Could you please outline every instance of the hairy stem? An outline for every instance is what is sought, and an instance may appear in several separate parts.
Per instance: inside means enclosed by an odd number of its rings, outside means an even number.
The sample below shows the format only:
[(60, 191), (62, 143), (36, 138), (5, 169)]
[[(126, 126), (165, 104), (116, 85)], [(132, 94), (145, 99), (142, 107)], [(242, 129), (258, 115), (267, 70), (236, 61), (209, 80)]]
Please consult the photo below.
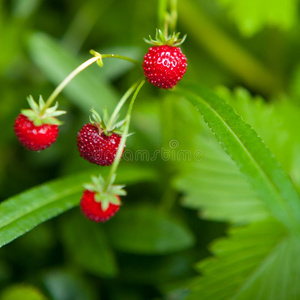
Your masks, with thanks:
[(125, 60), (129, 62), (131, 62), (137, 65), (142, 65), (139, 61), (129, 58), (125, 56), (112, 54), (103, 54), (103, 55), (93, 50), (90, 50), (91, 54), (95, 56), (91, 58), (86, 61), (80, 65), (67, 76), (56, 88), (49, 97), (46, 102), (46, 104), (44, 108), (41, 112), (42, 116), (45, 112), (47, 108), (49, 108), (54, 101), (57, 97), (62, 91), (76, 76), (93, 63), (98, 62), (101, 67), (103, 64), (102, 59), (105, 58), (116, 58)]
[(136, 88), (129, 105), (128, 111), (126, 115), (124, 126), (124, 129), (120, 143), (117, 151), (116, 156), (110, 170), (109, 174), (107, 178), (106, 184), (103, 191), (106, 192), (113, 183), (113, 182), (115, 178), (117, 169), (119, 165), (123, 151), (126, 141), (128, 135), (130, 122), (131, 118), (132, 109), (137, 96), (140, 90), (144, 84), (145, 83), (145, 79), (143, 79)]
[(99, 60), (99, 57), (94, 56), (83, 63), (70, 73), (56, 88), (49, 97), (46, 102), (46, 104), (44, 108), (41, 112), (41, 116), (45, 112), (47, 108), (49, 108), (54, 101), (61, 92), (76, 75), (77, 75), (89, 66), (98, 60)]
[(102, 58), (115, 58), (124, 60), (135, 64), (139, 66), (141, 66), (141, 62), (131, 58), (125, 56), (113, 54), (101, 54)]
[(139, 81), (135, 83), (125, 92), (125, 93), (122, 97), (117, 105), (114, 110), (107, 124), (107, 129), (109, 130), (113, 125), (117, 118), (119, 112), (127, 100), (137, 87), (140, 81)]
[(176, 31), (177, 17), (177, 0), (159, 0), (158, 5), (158, 28), (162, 30), (164, 34), (165, 38), (169, 37), (168, 36), (169, 31), (170, 32), (172, 33)]

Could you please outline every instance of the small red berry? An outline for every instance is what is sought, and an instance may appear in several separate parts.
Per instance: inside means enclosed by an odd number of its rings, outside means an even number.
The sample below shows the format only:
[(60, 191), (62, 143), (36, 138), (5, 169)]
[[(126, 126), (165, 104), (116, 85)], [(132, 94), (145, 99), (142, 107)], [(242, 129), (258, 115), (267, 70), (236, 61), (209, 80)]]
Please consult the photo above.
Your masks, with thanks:
[(103, 166), (108, 166), (112, 164), (115, 158), (119, 145), (121, 138), (121, 136), (115, 133), (111, 133), (110, 135), (106, 135), (98, 126), (89, 123), (84, 125), (78, 133), (77, 138), (77, 146), (81, 157), (82, 157), (92, 163)]
[(180, 47), (176, 47), (172, 46), (163, 45), (161, 46), (154, 46), (150, 48), (148, 52), (144, 57), (143, 67), (144, 73), (148, 81), (153, 85), (160, 88), (165, 89), (169, 89), (176, 85), (181, 80), (185, 73), (187, 68), (187, 60), (185, 56), (182, 52)]
[(97, 193), (88, 190), (84, 190), (83, 195), (80, 202), (80, 206), (83, 213), (87, 218), (93, 221), (98, 222), (104, 222), (111, 218), (118, 211), (120, 206), (120, 197), (117, 195), (114, 196), (117, 203), (119, 203), (119, 204), (114, 204), (110, 202), (109, 203), (107, 208), (103, 210), (103, 202), (97, 201), (96, 197), (95, 197)]
[(27, 149), (33, 151), (38, 151), (43, 150), (48, 147), (55, 142), (58, 135), (58, 125), (50, 124), (43, 124), (39, 126), (34, 125), (33, 121), (29, 120), (29, 118), (23, 114), (19, 114), (15, 121), (14, 126), (14, 130), (17, 137), (21, 145), (22, 145)]

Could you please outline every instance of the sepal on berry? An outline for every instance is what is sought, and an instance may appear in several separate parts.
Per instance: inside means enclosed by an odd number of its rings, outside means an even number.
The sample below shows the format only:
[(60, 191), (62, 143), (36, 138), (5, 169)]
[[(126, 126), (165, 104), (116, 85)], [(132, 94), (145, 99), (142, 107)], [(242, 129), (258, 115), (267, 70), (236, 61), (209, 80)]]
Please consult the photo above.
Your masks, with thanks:
[(122, 120), (118, 122), (116, 122), (118, 115), (113, 119), (115, 120), (109, 120), (109, 116), (108, 114), (107, 107), (106, 106), (103, 110), (103, 118), (93, 109), (91, 109), (90, 123), (97, 127), (99, 131), (99, 133), (104, 132), (105, 135), (109, 136), (113, 133), (120, 135), (122, 135), (124, 130), (123, 131), (123, 127), (126, 120)]
[(120, 198), (117, 196), (126, 196), (127, 192), (123, 189), (126, 185), (115, 185), (109, 184), (108, 188), (105, 181), (101, 175), (97, 176), (99, 177), (93, 176), (91, 177), (92, 183), (86, 184), (84, 184), (84, 188), (90, 191), (95, 193), (95, 201), (101, 203), (102, 210), (105, 211), (108, 209), (110, 203), (116, 205), (120, 205)]
[(32, 121), (35, 126), (40, 126), (44, 124), (56, 125), (60, 125), (63, 123), (56, 118), (56, 117), (66, 113), (66, 111), (58, 110), (57, 111), (58, 105), (57, 101), (54, 106), (47, 108), (46, 109), (46, 104), (41, 95), (40, 95), (39, 99), (39, 103), (38, 105), (30, 94), (30, 96), (26, 98), (31, 109), (22, 109), (21, 112), (24, 115), (31, 121)]
[(177, 47), (183, 44), (187, 36), (188, 35), (184, 35), (180, 40), (179, 35), (180, 37), (180, 32), (177, 33), (173, 32), (173, 34), (171, 36), (167, 34), (164, 34), (160, 29), (156, 29), (156, 34), (155, 39), (151, 39), (153, 38), (149, 35), (149, 39), (144, 39), (146, 43), (150, 44), (154, 46), (160, 46), (165, 45), (173, 47)]

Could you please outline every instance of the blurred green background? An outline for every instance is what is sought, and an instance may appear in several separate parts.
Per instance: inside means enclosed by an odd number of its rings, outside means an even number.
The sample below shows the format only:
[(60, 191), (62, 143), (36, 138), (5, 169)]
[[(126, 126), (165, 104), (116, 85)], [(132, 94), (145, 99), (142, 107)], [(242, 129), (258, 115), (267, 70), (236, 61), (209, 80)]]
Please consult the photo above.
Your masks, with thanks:
[[(123, 299), (184, 299), (188, 284), (195, 276), (194, 264), (208, 255), (207, 244), (215, 238), (224, 234), (227, 224), (200, 220), (195, 210), (182, 208), (180, 200), (182, 195), (172, 184), (173, 176), (181, 167), (180, 163), (160, 157), (152, 161), (140, 158), (122, 162), (121, 168), (124, 178), (131, 172), (150, 171), (145, 180), (138, 180), (128, 185), (123, 214), (103, 225), (92, 224), (83, 218), (77, 208), (39, 226), (29, 233), (0, 249), (0, 289), (3, 299), (21, 299), (16, 293), (22, 293), (22, 299), (84, 299)], [(27, 108), (26, 97), (31, 94), (36, 100), (41, 93), (46, 98), (69, 72), (90, 56), (88, 50), (125, 55), (141, 61), (148, 48), (142, 39), (155, 34), (158, 1), (74, 0), (0, 0), (0, 199), (3, 200), (46, 181), (83, 171), (100, 172), (100, 168), (93, 168), (77, 154), (76, 133), (87, 121), (90, 107), (101, 109), (105, 105), (111, 110), (128, 87), (142, 75), (142, 71), (126, 62), (106, 59), (102, 69), (94, 65), (83, 72), (58, 98), (60, 108), (69, 112), (60, 119), (64, 122), (57, 141), (51, 148), (39, 153), (28, 152), (19, 145), (13, 131), (13, 123), (21, 108)], [(199, 82), (212, 88), (224, 85), (229, 88), (244, 86), (252, 95), (259, 94), (271, 101), (276, 97), (283, 98), (290, 94), (293, 102), (298, 104), (300, 92), (299, 51), (300, 46), (297, 1), (274, 2), (270, 13), (256, 1), (244, 1), (244, 8), (240, 1), (178, 0), (178, 30), (188, 37), (182, 48), (188, 59), (188, 71), (181, 82)], [(194, 149), (195, 131), (188, 129), (199, 126), (199, 120), (192, 114), (190, 104), (180, 102), (166, 91), (158, 91), (147, 83), (138, 97), (134, 110), (131, 131), (136, 132), (128, 141), (126, 149), (152, 153), (163, 148), (169, 149), (171, 140), (179, 141), (180, 149)], [(160, 233), (162, 241), (169, 236), (166, 247), (157, 245)], [(182, 235), (182, 243), (177, 247), (174, 241)]]

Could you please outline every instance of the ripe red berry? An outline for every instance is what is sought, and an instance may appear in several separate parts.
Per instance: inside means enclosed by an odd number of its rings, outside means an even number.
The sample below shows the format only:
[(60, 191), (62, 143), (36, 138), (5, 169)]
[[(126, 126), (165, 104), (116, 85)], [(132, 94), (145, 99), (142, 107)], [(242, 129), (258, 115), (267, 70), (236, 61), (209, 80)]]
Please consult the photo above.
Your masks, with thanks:
[(164, 89), (169, 89), (176, 85), (182, 78), (186, 71), (187, 64), (187, 60), (185, 56), (181, 51), (180, 47), (176, 47), (164, 45), (160, 46), (154, 46), (150, 48), (148, 52), (144, 57), (143, 67), (144, 73), (148, 81), (155, 86)]
[(82, 129), (78, 132), (77, 139), (77, 146), (80, 153), (80, 156), (92, 163), (103, 166), (108, 166), (112, 164), (115, 158), (119, 145), (121, 138), (121, 136), (115, 133), (111, 133), (110, 135), (106, 135), (99, 127), (89, 123), (84, 125)]
[(29, 118), (23, 114), (19, 114), (15, 121), (14, 126), (14, 130), (17, 137), (21, 145), (22, 145), (29, 150), (34, 151), (38, 151), (43, 150), (48, 147), (55, 142), (58, 135), (58, 125), (50, 124), (43, 124), (39, 126), (34, 125), (33, 121), (29, 120)]
[(83, 195), (80, 202), (80, 206), (83, 213), (86, 217), (93, 221), (98, 222), (104, 222), (111, 218), (118, 211), (120, 206), (120, 197), (117, 195), (113, 196), (115, 197), (115, 202), (119, 203), (119, 204), (114, 204), (110, 202), (109, 203), (107, 209), (103, 209), (103, 202), (97, 201), (96, 196), (95, 198), (96, 193), (88, 190), (84, 190)]

